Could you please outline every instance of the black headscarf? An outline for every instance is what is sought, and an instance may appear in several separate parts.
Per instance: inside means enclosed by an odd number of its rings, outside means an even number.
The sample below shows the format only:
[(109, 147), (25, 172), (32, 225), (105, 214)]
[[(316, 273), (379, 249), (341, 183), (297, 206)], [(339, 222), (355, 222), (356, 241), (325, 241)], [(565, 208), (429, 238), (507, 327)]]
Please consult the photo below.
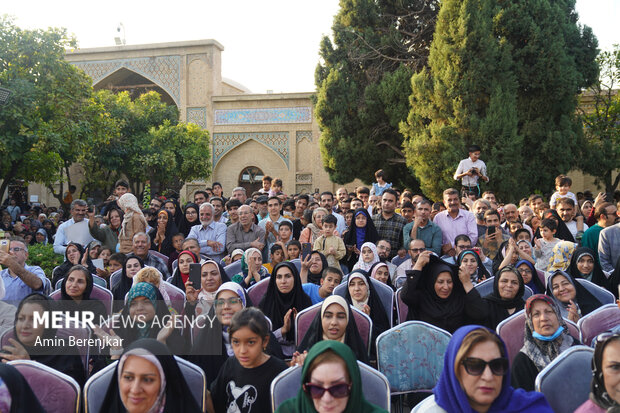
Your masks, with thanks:
[(320, 279), (321, 281), (323, 271), (328, 267), (328, 263), (326, 258), (322, 253), (317, 250), (313, 251), (312, 250), (311, 256), (315, 254), (317, 254), (321, 257), (322, 265), (321, 270), (317, 273), (312, 273), (308, 268), (308, 272), (307, 281), (308, 283), (312, 283), (318, 285), (320, 285)]
[(0, 378), (6, 386), (11, 397), (10, 413), (26, 412), (31, 413), (45, 413), (45, 411), (38, 400), (27, 381), (17, 369), (11, 365), (3, 363), (0, 363)]
[[(543, 219), (550, 218), (555, 218), (558, 223), (556, 232), (553, 237), (563, 240), (568, 241), (575, 243), (576, 242), (572, 234), (564, 222), (556, 211), (552, 209), (548, 209), (543, 212)], [(541, 238), (540, 227), (536, 231), (535, 238)]]
[[(273, 268), (267, 289), (265, 294), (259, 303), (259, 307), (263, 312), (272, 322), (273, 330), (277, 330), (283, 326), (285, 314), (293, 307), (299, 312), (312, 305), (310, 297), (304, 292), (299, 274), (295, 265), (290, 262), (286, 261), (278, 264)], [(287, 267), (291, 271), (294, 281), (293, 289), (288, 293), (284, 294), (280, 292), (276, 284), (276, 275), (278, 270), (283, 267)], [(292, 322), (290, 330), (286, 333), (286, 339), (291, 342), (294, 342), (295, 333), (294, 328), (294, 322)]]
[(595, 404), (607, 412), (620, 412), (620, 404), (610, 397), (606, 389), (603, 377), (603, 367), (602, 363), (603, 359), (603, 353), (606, 346), (610, 343), (619, 340), (620, 336), (613, 335), (603, 341), (597, 341), (592, 360), (592, 366), (593, 376), (591, 384), (591, 391), (588, 398)]
[[(493, 293), (483, 298), (504, 309), (509, 309), (516, 308), (517, 311), (523, 309), (524, 303), (523, 297), (524, 293), (524, 283), (522, 277), (519, 272), (515, 267), (509, 265), (502, 268), (494, 278), (493, 285)], [(519, 284), (519, 288), (515, 297), (509, 300), (502, 298), (499, 291), (499, 282), (502, 274), (509, 272), (516, 274)]]
[[(344, 343), (349, 346), (356, 356), (358, 360), (369, 365), (368, 348), (364, 343), (361, 337), (353, 314), (354, 311), (350, 305), (348, 311), (349, 316), (345, 332)], [(316, 343), (323, 340), (324, 333), (322, 327), (322, 314), (324, 309), (322, 307), (313, 320), (310, 325), (297, 349), (301, 353), (310, 349)]]
[[(353, 245), (361, 249), (361, 245), (365, 242), (371, 242), (375, 244), (380, 239), (372, 218), (368, 212), (368, 209), (363, 208), (356, 209), (348, 231), (346, 233), (343, 240), (346, 245)], [(364, 238), (358, 241), (357, 237), (358, 229), (362, 229), (356, 226), (355, 219), (359, 212), (360, 213), (364, 214), (367, 222), (365, 227), (363, 228), (364, 232)]]
[(127, 264), (130, 258), (134, 258), (138, 260), (141, 268), (144, 268), (144, 264), (143, 260), (139, 257), (133, 254), (129, 254), (126, 258), (125, 262), (123, 263), (122, 274), (120, 279), (115, 286), (112, 287), (112, 291), (114, 300), (114, 312), (118, 311), (121, 307), (127, 293), (131, 288), (133, 284), (133, 278), (129, 278), (127, 275)]
[[(149, 233), (151, 240), (151, 250), (159, 251), (161, 253), (167, 256), (169, 256), (175, 249), (172, 243), (172, 237), (179, 232), (175, 223), (174, 218), (170, 212), (164, 209), (162, 209), (157, 212), (155, 223), (156, 223)], [(166, 225), (164, 239), (161, 243), (159, 247), (154, 244), (154, 240), (156, 236), (157, 232), (157, 222), (159, 215), (165, 213), (168, 219)]]
[(181, 224), (183, 221), (184, 215), (182, 210), (181, 209), (177, 200), (173, 198), (170, 198), (165, 201), (164, 202), (162, 206), (165, 208), (166, 203), (171, 203), (174, 205), (175, 209), (174, 217), (174, 221), (177, 227), (178, 228)]
[(461, 252), (458, 256), (456, 260), (456, 264), (459, 268), (461, 266), (463, 258), (469, 254), (474, 256), (477, 262), (477, 267), (476, 280), (472, 280), (472, 282), (480, 282), (486, 279), (490, 278), (490, 274), (488, 272), (486, 268), (483, 264), (480, 257), (476, 251), (471, 249), (466, 249)]
[[(53, 221), (49, 220), (50, 219), (45, 219), (42, 224), (42, 228), (47, 232), (48, 238), (47, 236), (48, 241), (54, 240), (53, 239), (54, 234), (55, 236), (56, 230), (56, 226)], [(45, 224), (48, 223), (52, 224), (50, 229), (45, 228)]]
[[(581, 274), (578, 269), (577, 264), (579, 259), (586, 255), (591, 257), (594, 264), (590, 281), (599, 286), (613, 292), (609, 287), (609, 283), (603, 272), (597, 257), (598, 255), (591, 249), (587, 247), (578, 247), (573, 253), (570, 264), (566, 272), (575, 278), (585, 278), (591, 274)], [(616, 289), (616, 295), (618, 292), (616, 287)]]
[(519, 268), (522, 264), (526, 264), (529, 268), (532, 274), (532, 279), (526, 285), (531, 288), (534, 294), (544, 294), (545, 290), (545, 287), (539, 277), (536, 269), (530, 261), (526, 260), (520, 260), (515, 264), (515, 268)]
[[(125, 348), (125, 354), (133, 350), (142, 349), (146, 351), (157, 358), (165, 377), (166, 384), (164, 393), (165, 399), (163, 412), (201, 412), (201, 408), (196, 401), (175, 359), (166, 346), (154, 339), (147, 338), (138, 340)], [(102, 412), (125, 412), (126, 410), (122, 402), (120, 395), (118, 379), (120, 362), (116, 366), (101, 409)]]
[[(179, 232), (183, 233), (186, 238), (190, 231), (192, 226), (198, 225), (200, 224), (199, 215), (199, 208), (197, 204), (189, 202), (185, 206), (185, 208), (183, 213), (181, 222), (179, 226)], [(188, 208), (193, 208), (196, 212), (196, 220), (192, 222), (189, 222), (186, 217), (186, 213)]]
[[(18, 318), (23, 307), (27, 303), (40, 305), (45, 312), (49, 312), (57, 308), (56, 303), (48, 297), (37, 293), (32, 293), (25, 297), (19, 304), (15, 314), (13, 330), (15, 340), (19, 342), (29, 354), (31, 360), (39, 362), (49, 367), (53, 368), (74, 378), (81, 386), (86, 382), (85, 371), (85, 367), (80, 356), (79, 357), (77, 348), (73, 347), (70, 349), (63, 347), (62, 349), (55, 346), (27, 346), (19, 340), (16, 327)], [(41, 337), (42, 340), (55, 339), (57, 330), (53, 328), (45, 328)]]
[(559, 301), (553, 294), (552, 281), (555, 276), (562, 275), (573, 285), (576, 291), (576, 295), (573, 301), (578, 305), (582, 315), (586, 315), (600, 307), (603, 304), (580, 283), (573, 277), (569, 274), (561, 270), (557, 270), (548, 276), (547, 283), (546, 295), (553, 298), (556, 302), (560, 309), (563, 317), (568, 317), (568, 311), (567, 309), (568, 305)]
[(67, 276), (73, 271), (78, 270), (82, 270), (86, 277), (86, 287), (80, 302), (75, 300), (67, 294), (66, 287), (67, 277), (63, 278), (60, 288), (62, 300), (58, 304), (61, 309), (65, 311), (89, 311), (94, 313), (94, 323), (98, 325), (102, 317), (106, 316), (107, 312), (102, 302), (97, 299), (90, 299), (90, 296), (94, 287), (93, 275), (81, 265), (77, 265), (67, 272)]
[[(55, 288), (57, 282), (64, 278), (68, 273), (68, 272), (75, 264), (71, 263), (68, 259), (68, 250), (69, 246), (75, 246), (78, 250), (80, 254), (80, 257), (77, 264), (81, 264), (84, 256), (86, 252), (84, 248), (81, 244), (74, 242), (70, 242), (67, 246), (65, 250), (65, 261), (53, 272), (52, 283), (52, 288)], [(87, 256), (86, 261), (86, 266), (91, 274), (96, 273), (96, 269), (93, 264), (89, 256)]]

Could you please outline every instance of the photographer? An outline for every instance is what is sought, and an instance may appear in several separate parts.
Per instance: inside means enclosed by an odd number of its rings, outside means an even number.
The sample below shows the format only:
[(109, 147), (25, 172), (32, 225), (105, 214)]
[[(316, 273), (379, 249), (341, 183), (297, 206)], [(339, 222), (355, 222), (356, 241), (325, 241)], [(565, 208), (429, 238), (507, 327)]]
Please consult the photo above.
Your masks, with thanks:
[(461, 192), (463, 197), (470, 191), (474, 191), (479, 198), (481, 193), (479, 185), (479, 178), (488, 183), (489, 180), (486, 169), (486, 165), (483, 161), (479, 159), (481, 151), (480, 147), (476, 145), (473, 145), (468, 148), (469, 157), (465, 159), (461, 160), (454, 175), (454, 180), (462, 180), (462, 187)]

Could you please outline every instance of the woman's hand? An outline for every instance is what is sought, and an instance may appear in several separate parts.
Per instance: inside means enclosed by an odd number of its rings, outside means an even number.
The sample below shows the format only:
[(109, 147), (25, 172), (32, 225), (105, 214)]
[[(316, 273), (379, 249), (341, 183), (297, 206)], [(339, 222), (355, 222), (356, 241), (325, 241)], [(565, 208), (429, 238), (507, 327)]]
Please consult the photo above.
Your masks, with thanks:
[(370, 316), (371, 309), (370, 308), (368, 305), (369, 304), (364, 304), (362, 308), (362, 310), (366, 315)]
[(193, 283), (189, 280), (184, 284), (185, 286), (186, 294), (186, 298), (189, 303), (194, 303), (198, 300), (198, 296), (202, 288), (200, 290), (196, 290), (193, 286)]
[(8, 352), (11, 354), (2, 354), (3, 361), (1, 362), (5, 363), (9, 361), (18, 360), (30, 360), (29, 354), (26, 350), (23, 345), (13, 338), (9, 338), (8, 340), (11, 344), (11, 346), (4, 346), (3, 350)]
[(287, 311), (287, 312), (284, 317), (284, 322), (282, 327), (281, 328), (281, 332), (283, 336), (288, 333), (291, 330), (292, 320), (291, 314), (292, 315), (294, 310), (292, 308)]
[(306, 357), (308, 353), (307, 351), (302, 352), (304, 353), (300, 353), (296, 350), (293, 354), (290, 364), (291, 368), (293, 366), (303, 366)]
[(568, 306), (568, 319), (576, 323), (577, 323), (580, 318), (578, 307), (574, 302), (573, 300), (570, 300), (570, 304)]
[(178, 316), (177, 314), (174, 314), (168, 321), (165, 326), (161, 329), (157, 335), (157, 341), (162, 342), (160, 343), (166, 344), (166, 341), (171, 334), (174, 329), (175, 322)]
[(415, 270), (421, 271), (428, 263), (430, 259), (431, 251), (427, 250), (422, 252), (421, 252), (413, 268)]
[(108, 271), (104, 269), (96, 268), (96, 275), (97, 275), (105, 279), (107, 279), (108, 278), (110, 274), (109, 271)]
[(310, 267), (311, 255), (312, 254), (308, 254), (305, 258), (302, 257), (301, 261), (300, 259), (301, 265), (301, 269), (304, 270), (308, 271), (309, 267)]
[(461, 282), (467, 294), (472, 288), (473, 290), (473, 284), (471, 280), (471, 278), (472, 272), (466, 269), (464, 264), (463, 264), (459, 267), (458, 274), (459, 279)]

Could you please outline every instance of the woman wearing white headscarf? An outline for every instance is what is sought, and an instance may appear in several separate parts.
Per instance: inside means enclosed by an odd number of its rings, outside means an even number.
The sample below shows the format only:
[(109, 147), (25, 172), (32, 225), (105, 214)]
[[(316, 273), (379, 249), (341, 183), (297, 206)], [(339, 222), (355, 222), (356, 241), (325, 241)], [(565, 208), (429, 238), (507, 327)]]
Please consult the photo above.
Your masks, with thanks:
[(139, 205), (136, 197), (132, 193), (127, 193), (119, 197), (118, 204), (122, 209), (124, 213), (123, 221), (121, 225), (121, 229), (118, 237), (119, 241), (118, 251), (126, 254), (132, 251), (132, 245), (133, 235), (139, 232), (146, 232), (147, 223), (145, 218)]

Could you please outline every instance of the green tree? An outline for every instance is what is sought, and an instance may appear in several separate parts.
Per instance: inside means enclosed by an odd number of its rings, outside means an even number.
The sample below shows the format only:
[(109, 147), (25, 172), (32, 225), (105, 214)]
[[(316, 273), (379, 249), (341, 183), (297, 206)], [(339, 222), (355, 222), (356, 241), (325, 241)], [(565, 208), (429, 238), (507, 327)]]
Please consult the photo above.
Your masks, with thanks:
[(75, 39), (69, 37), (64, 29), (23, 30), (14, 25), (9, 17), (0, 17), (0, 85), (11, 90), (12, 94), (8, 104), (0, 109), (0, 176), (2, 180), (0, 194), (4, 193), (11, 180), (16, 178), (43, 183), (48, 187), (60, 180), (61, 190), (53, 195), (62, 200), (62, 189), (67, 163), (75, 159), (83, 144), (94, 131), (82, 115), (90, 110), (91, 82), (82, 72), (64, 60), (65, 47), (76, 47)]
[(589, 28), (577, 26), (574, 1), (520, 0), (510, 2), (489, 0), (469, 1), (449, 0), (442, 3), (429, 59), (429, 69), (412, 76), (411, 110), (406, 124), (402, 124), (407, 160), (415, 171), (427, 196), (439, 197), (442, 189), (456, 184), (452, 177), (459, 160), (466, 156), (466, 147), (473, 142), (480, 145), (489, 170), (490, 188), (498, 192), (503, 199), (514, 200), (534, 190), (545, 190), (552, 186), (555, 175), (568, 172), (576, 162), (581, 130), (576, 118), (576, 93), (591, 82), (596, 71), (596, 40)]
[(399, 122), (407, 117), (409, 80), (412, 74), (426, 64), (439, 2), (435, 0), (389, 0), (378, 2), (367, 0), (341, 0), (339, 13), (335, 17), (333, 27), (333, 41), (326, 37), (322, 39), (320, 49), (321, 63), (317, 66), (315, 77), (317, 92), (315, 103), (315, 115), (321, 130), (320, 146), (325, 168), (333, 181), (343, 183), (359, 178), (367, 182), (373, 181), (376, 169), (383, 168), (388, 174), (388, 179), (400, 186), (418, 187), (417, 182), (405, 165), (405, 157), (402, 148), (402, 138), (398, 129)]
[(614, 171), (618, 171), (620, 167), (620, 94), (617, 89), (620, 84), (620, 45), (615, 45), (612, 51), (601, 52), (597, 59), (600, 69), (600, 75), (598, 80), (590, 90), (586, 91), (586, 95), (591, 95), (593, 100), (591, 108), (579, 106), (584, 127), (585, 141), (580, 159), (580, 168), (585, 172), (595, 176), (597, 185), (603, 183), (606, 192), (613, 193), (618, 187), (620, 183), (620, 173), (612, 179)]
[(413, 76), (411, 81), (413, 93), (410, 99), (411, 109), (407, 121), (401, 124), (401, 130), (406, 139), (404, 145), (408, 163), (416, 173), (424, 193), (438, 200), (444, 188), (456, 186), (453, 175), (459, 160), (466, 157), (467, 147), (475, 143), (483, 148), (483, 156), (488, 166), (488, 174), (495, 181), (494, 188), (503, 199), (512, 199), (514, 193), (523, 187), (517, 176), (508, 167), (512, 162), (521, 163), (519, 148), (522, 139), (517, 132), (516, 103), (516, 82), (511, 70), (512, 62), (509, 48), (495, 37), (493, 29), (493, 17), (497, 11), (494, 0), (446, 0), (442, 4), (429, 57), (429, 69), (424, 69)]
[(208, 132), (192, 124), (179, 123), (177, 107), (164, 104), (157, 92), (147, 92), (133, 102), (127, 92), (114, 94), (106, 90), (96, 91), (94, 100), (104, 109), (106, 116), (115, 126), (109, 129), (108, 139), (96, 142), (90, 151), (85, 151), (80, 161), (85, 170), (86, 184), (89, 190), (103, 188), (107, 193), (111, 192), (115, 180), (123, 176), (128, 179), (134, 193), (138, 194), (143, 191), (145, 184), (148, 180), (155, 193), (165, 188), (179, 191), (185, 181), (197, 179), (207, 179), (210, 175), (210, 142)]

